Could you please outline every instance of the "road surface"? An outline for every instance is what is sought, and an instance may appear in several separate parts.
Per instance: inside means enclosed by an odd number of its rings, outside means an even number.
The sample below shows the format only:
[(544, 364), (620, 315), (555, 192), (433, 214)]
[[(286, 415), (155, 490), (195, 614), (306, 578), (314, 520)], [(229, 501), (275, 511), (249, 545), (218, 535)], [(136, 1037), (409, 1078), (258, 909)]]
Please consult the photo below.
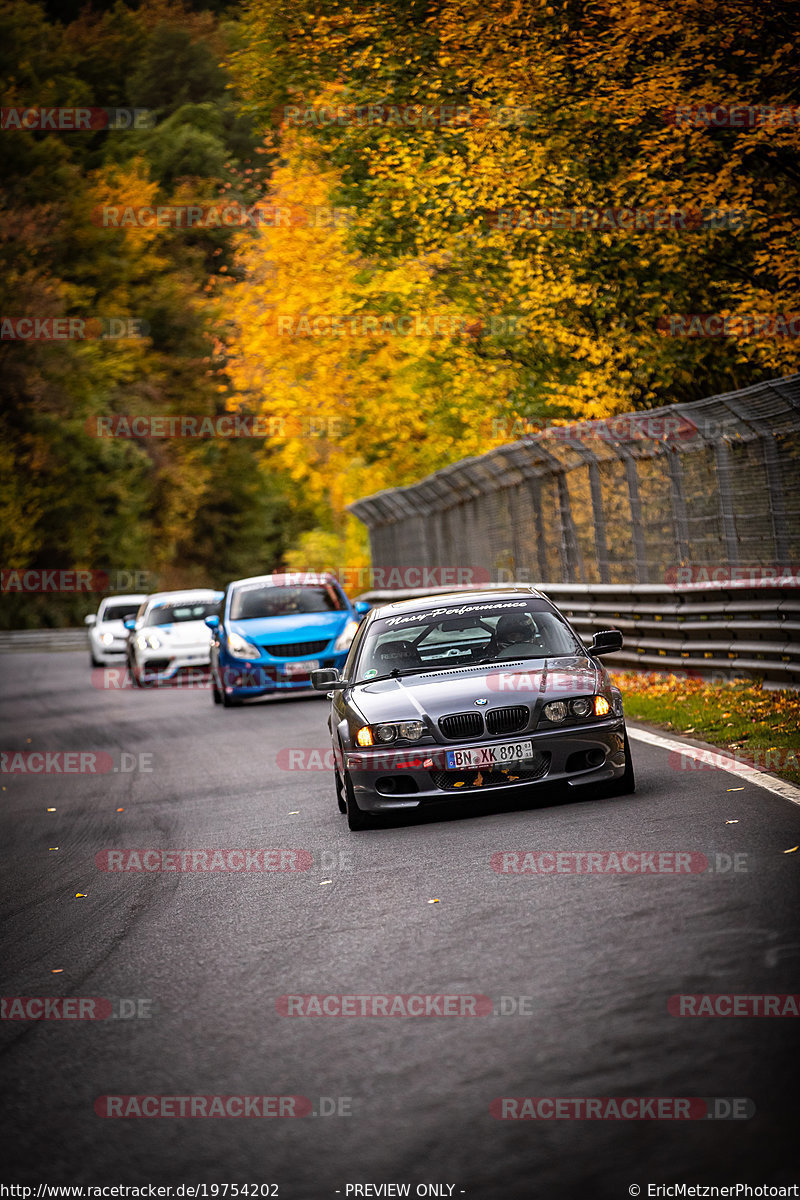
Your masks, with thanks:
[[(553, 794), (448, 811), (377, 831), (349, 834), (320, 755), (290, 756), (291, 748), (325, 752), (327, 700), (315, 695), (259, 702), (233, 711), (213, 707), (207, 688), (140, 691), (94, 687), (87, 654), (17, 653), (1, 657), (3, 751), (51, 754), (51, 772), (2, 774), (2, 890), (6, 915), (3, 996), (103, 998), (106, 1020), (2, 1020), (4, 1182), (31, 1184), (277, 1184), (283, 1200), (410, 1194), (496, 1198), (622, 1197), (657, 1184), (799, 1184), (797, 1018), (672, 1016), (668, 998), (683, 994), (784, 994), (800, 992), (799, 870), (800, 807), (720, 770), (675, 770), (664, 750), (633, 741), (638, 793), (617, 800), (564, 802)], [(548, 1119), (497, 1119), (504, 1098), (747, 1098), (748, 1120)], [(493, 854), (606, 851), (706, 855), (710, 867), (688, 873), (512, 873), (493, 870)], [(295, 1117), (100, 1117), (98, 1097), (295, 1097)], [(294, 849), (294, 869), (207, 870), (108, 870), (104, 850)], [(489, 996), (449, 1002), (462, 1015), (421, 1015), (290, 1016), (286, 996)], [(149, 865), (193, 861), (149, 856)], [(51, 773), (77, 762), (84, 773)]]

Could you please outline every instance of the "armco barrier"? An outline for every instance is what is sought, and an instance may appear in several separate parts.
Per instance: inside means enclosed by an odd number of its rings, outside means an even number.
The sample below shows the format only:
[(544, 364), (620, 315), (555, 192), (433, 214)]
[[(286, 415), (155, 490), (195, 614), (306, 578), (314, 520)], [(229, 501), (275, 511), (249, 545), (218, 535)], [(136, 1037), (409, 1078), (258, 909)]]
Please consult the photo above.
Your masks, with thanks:
[[(745, 580), (684, 586), (542, 583), (534, 585), (554, 602), (587, 643), (596, 630), (613, 627), (624, 632), (624, 648), (607, 659), (608, 665), (667, 672), (675, 671), (715, 678), (761, 678), (775, 686), (800, 687), (800, 588), (769, 581), (758, 587)], [(440, 588), (396, 591), (368, 591), (358, 598), (375, 605), (426, 595), (477, 590)], [(487, 588), (495, 590), (514, 585), (494, 583)]]
[(0, 631), (0, 652), (43, 651), (84, 650), (88, 653), (88, 641), (86, 628), (64, 628), (62, 629), (20, 630)]

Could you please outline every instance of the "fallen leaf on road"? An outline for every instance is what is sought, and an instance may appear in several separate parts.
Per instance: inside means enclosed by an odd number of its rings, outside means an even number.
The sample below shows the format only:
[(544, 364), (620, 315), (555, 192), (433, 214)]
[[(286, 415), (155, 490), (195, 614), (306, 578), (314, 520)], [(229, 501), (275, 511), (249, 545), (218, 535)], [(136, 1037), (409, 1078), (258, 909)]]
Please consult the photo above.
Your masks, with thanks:
[(47, 808), (46, 811), (50, 812), (54, 812), (57, 811), (55, 807), (49, 807), (51, 808)]
[(75, 898), (86, 898), (87, 894), (81, 893), (76, 893)]
[(51, 973), (63, 973), (63, 969), (59, 968), (57, 969), (53, 969), (52, 968)]
[(800, 846), (796, 846), (792, 848), (784, 851), (783, 853), (786, 854), (794, 853), (800, 849)]
[(299, 815), (300, 811), (301, 810), (293, 810), (288, 813), (288, 815)]
[(739, 823), (738, 819), (733, 819), (735, 820), (726, 820), (726, 825), (735, 824), (735, 823)]
[(728, 792), (737, 792), (745, 789), (743, 787), (739, 787), (737, 788), (729, 788), (725, 790)]
[(126, 810), (123, 808), (117, 808), (116, 811), (119, 812), (123, 812)]
[(683, 732), (686, 734), (688, 734), (696, 731), (696, 727), (692, 727), (685, 729)]
[(440, 903), (440, 899), (429, 899), (427, 903), (432, 904)]
[(52, 851), (58, 851), (59, 849), (59, 847), (55, 846), (57, 847), (50, 847), (49, 850)]
[(320, 882), (320, 886), (324, 886), (332, 883), (333, 881), (329, 879), (321, 881)]

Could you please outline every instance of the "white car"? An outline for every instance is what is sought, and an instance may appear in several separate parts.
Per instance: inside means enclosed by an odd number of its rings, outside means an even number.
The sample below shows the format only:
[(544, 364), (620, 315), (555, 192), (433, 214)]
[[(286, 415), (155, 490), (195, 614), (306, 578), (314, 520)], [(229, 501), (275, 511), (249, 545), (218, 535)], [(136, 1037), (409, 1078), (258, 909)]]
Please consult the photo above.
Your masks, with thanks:
[(218, 614), (224, 593), (209, 589), (187, 590), (157, 593), (146, 597), (135, 618), (127, 622), (128, 636), (126, 657), (128, 669), (133, 685), (137, 687), (171, 681), (181, 672), (207, 671), (210, 664), (211, 631), (205, 624), (205, 617)]
[(91, 664), (94, 667), (117, 664), (125, 658), (128, 632), (123, 622), (135, 617), (140, 606), (147, 598), (144, 594), (127, 594), (107, 597), (101, 603), (97, 613), (88, 615), (85, 619), (85, 624), (89, 626), (88, 635)]

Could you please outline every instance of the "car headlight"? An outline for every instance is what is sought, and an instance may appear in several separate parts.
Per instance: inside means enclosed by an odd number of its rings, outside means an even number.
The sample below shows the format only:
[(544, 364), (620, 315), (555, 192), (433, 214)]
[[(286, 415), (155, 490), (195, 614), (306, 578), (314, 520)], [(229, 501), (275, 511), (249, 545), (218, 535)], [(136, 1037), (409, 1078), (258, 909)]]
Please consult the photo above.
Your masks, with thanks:
[(414, 720), (405, 722), (389, 723), (383, 723), (369, 727), (361, 727), (356, 736), (357, 745), (364, 747), (376, 744), (389, 744), (400, 738), (411, 741), (419, 740), (425, 732), (425, 727), (422, 721)]
[(102, 634), (100, 640), (105, 645), (111, 645), (114, 640), (113, 634), (107, 632)]
[(552, 723), (560, 723), (568, 717), (585, 718), (593, 715), (602, 717), (608, 715), (611, 710), (611, 705), (605, 697), (598, 695), (593, 696), (580, 697), (566, 701), (553, 701), (546, 705), (543, 711), (544, 717)]
[(228, 649), (231, 655), (236, 658), (248, 659), (261, 657), (259, 649), (248, 642), (238, 634), (234, 632), (230, 632), (227, 639)]
[(343, 651), (349, 649), (359, 625), (358, 621), (352, 620), (347, 623), (334, 643), (334, 651)]
[(162, 643), (158, 636), (154, 633), (141, 634), (137, 639), (137, 645), (141, 650), (150, 649), (161, 649)]

